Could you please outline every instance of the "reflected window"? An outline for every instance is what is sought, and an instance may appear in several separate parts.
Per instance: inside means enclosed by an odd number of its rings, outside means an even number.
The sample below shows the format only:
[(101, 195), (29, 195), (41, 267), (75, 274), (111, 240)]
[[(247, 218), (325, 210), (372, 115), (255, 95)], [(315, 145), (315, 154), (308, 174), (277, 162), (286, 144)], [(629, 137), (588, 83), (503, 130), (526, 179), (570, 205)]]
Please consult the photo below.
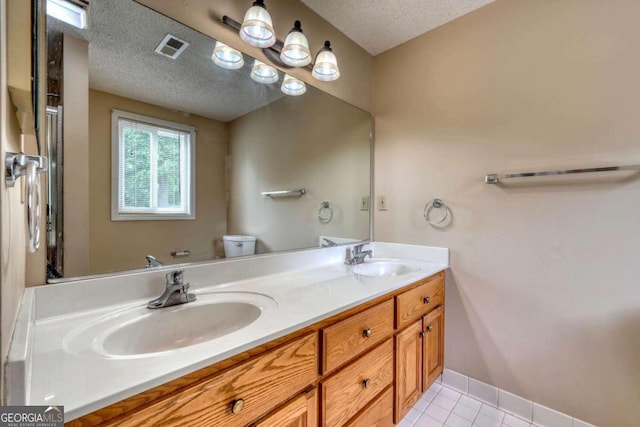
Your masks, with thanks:
[(171, 122), (126, 112), (114, 110), (112, 114), (112, 220), (164, 220), (195, 219), (195, 128), (179, 123)]

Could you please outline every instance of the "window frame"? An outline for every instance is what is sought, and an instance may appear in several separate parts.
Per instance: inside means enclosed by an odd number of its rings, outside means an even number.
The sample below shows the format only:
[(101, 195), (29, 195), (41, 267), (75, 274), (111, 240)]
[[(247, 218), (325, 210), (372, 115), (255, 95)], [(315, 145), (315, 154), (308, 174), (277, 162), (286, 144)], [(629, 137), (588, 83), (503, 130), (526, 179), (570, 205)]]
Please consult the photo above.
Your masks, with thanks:
[[(160, 220), (196, 220), (196, 161), (196, 128), (191, 126), (179, 123), (114, 109), (111, 115), (112, 174), (111, 191), (111, 221)], [(150, 208), (140, 208), (140, 212), (130, 211), (122, 211), (120, 202), (124, 195), (121, 192), (121, 173), (120, 165), (123, 147), (120, 140), (120, 119), (139, 123), (145, 126), (183, 132), (189, 134), (188, 150), (186, 163), (189, 167), (189, 172), (184, 174), (188, 181), (185, 194), (187, 212), (183, 213), (177, 212), (152, 212)], [(156, 154), (150, 153), (154, 159)]]

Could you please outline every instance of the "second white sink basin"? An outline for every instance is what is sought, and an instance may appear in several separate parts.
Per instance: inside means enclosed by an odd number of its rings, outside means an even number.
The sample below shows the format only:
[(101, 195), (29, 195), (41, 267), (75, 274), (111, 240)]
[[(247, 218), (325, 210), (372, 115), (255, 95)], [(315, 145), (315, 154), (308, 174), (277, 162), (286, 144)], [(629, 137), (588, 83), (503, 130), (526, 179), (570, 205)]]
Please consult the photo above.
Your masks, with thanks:
[(151, 310), (144, 306), (130, 307), (99, 318), (74, 330), (65, 338), (64, 347), (70, 353), (101, 356), (112, 358), (134, 358), (154, 356), (181, 349), (227, 336), (248, 326), (260, 318), (264, 311), (277, 307), (277, 303), (268, 296), (256, 293), (232, 292), (200, 294), (195, 302), (158, 309)]
[(410, 263), (396, 260), (378, 259), (373, 259), (364, 262), (364, 263), (353, 266), (352, 271), (354, 274), (371, 277), (396, 276), (416, 272), (420, 270), (420, 266)]

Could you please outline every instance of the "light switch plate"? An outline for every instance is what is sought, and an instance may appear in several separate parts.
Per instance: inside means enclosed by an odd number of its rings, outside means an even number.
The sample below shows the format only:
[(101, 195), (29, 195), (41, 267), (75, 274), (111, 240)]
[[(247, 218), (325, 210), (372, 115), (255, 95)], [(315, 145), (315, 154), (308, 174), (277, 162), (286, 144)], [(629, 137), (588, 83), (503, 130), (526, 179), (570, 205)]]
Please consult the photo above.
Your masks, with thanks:
[(387, 205), (386, 196), (380, 195), (382, 196), (378, 196), (377, 202), (378, 210), (381, 211), (386, 211), (388, 206)]
[(368, 211), (369, 209), (369, 196), (362, 196), (361, 199), (361, 203), (360, 210), (363, 211)]

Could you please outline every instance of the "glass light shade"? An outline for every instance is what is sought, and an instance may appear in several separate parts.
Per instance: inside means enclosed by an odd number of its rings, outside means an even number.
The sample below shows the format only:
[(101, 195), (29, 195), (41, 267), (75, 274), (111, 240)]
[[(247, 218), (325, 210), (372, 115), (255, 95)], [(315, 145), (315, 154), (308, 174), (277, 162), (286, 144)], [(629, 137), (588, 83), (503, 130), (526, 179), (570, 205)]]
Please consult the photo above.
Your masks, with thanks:
[(85, 9), (71, 2), (64, 0), (47, 0), (46, 5), (46, 11), (49, 16), (81, 29), (87, 29), (87, 15)]
[(277, 82), (278, 78), (279, 78), (277, 70), (273, 67), (266, 64), (256, 59), (254, 62), (251, 72), (251, 78), (255, 81), (259, 83), (266, 84), (271, 84)]
[(298, 96), (304, 94), (306, 91), (306, 87), (305, 83), (287, 74), (286, 74), (282, 83), (281, 90), (284, 94), (294, 96)]
[(216, 41), (215, 47), (211, 57), (214, 63), (219, 66), (223, 68), (233, 70), (241, 68), (244, 64), (243, 56), (241, 52), (219, 41)]
[(284, 42), (284, 45), (281, 51), (280, 58), (284, 64), (294, 67), (302, 67), (308, 65), (311, 61), (311, 56), (308, 41), (306, 37), (302, 32), (301, 28), (300, 21), (296, 21), (294, 27), (287, 36)]
[(332, 81), (337, 80), (340, 76), (340, 74), (336, 58), (330, 47), (330, 43), (327, 40), (324, 47), (319, 52), (316, 57), (314, 66), (312, 72), (312, 76), (316, 79), (322, 81)]
[(250, 45), (262, 48), (266, 48), (274, 45), (276, 41), (275, 33), (273, 27), (272, 20), (267, 10), (261, 2), (256, 1), (252, 7), (246, 12), (239, 34), (241, 39)]

